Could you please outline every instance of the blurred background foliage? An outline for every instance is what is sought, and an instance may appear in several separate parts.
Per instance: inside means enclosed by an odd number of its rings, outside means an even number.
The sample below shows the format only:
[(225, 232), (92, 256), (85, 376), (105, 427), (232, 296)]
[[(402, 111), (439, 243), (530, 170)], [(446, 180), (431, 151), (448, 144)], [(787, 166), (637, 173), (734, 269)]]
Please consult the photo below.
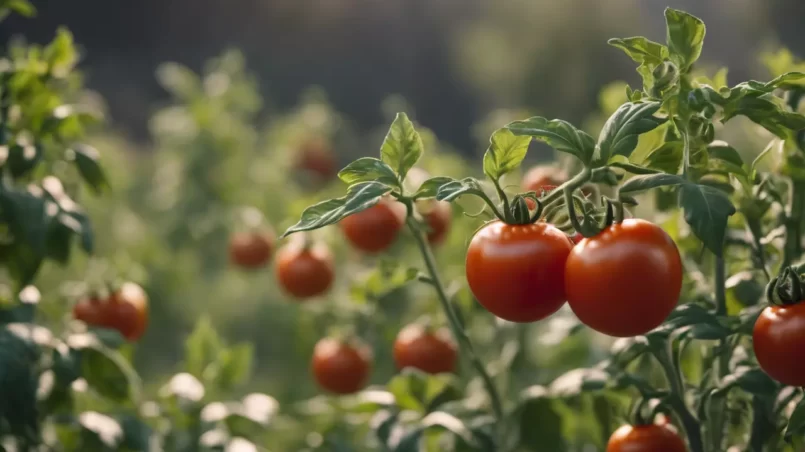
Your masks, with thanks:
[[(151, 297), (151, 326), (135, 351), (135, 361), (147, 384), (183, 369), (183, 342), (199, 319), (205, 316), (229, 343), (251, 342), (254, 350), (254, 363), (241, 362), (256, 373), (242, 391), (261, 390), (285, 402), (316, 394), (306, 374), (313, 343), (334, 324), (351, 323), (374, 344), (377, 362), (373, 382), (386, 382), (393, 371), (388, 349), (401, 324), (429, 311), (438, 317), (438, 306), (427, 289), (396, 291), (379, 258), (365, 259), (346, 247), (337, 228), (330, 227), (313, 236), (330, 244), (337, 256), (339, 280), (325, 302), (290, 302), (275, 285), (272, 267), (248, 273), (231, 268), (227, 258), (227, 242), (231, 231), (261, 223), (281, 232), (303, 208), (316, 200), (343, 192), (339, 182), (325, 184), (295, 170), (300, 148), (318, 138), (333, 148), (339, 166), (360, 155), (375, 155), (394, 112), (408, 110), (422, 126), (428, 154), (420, 166), (433, 173), (456, 176), (477, 172), (489, 133), (509, 121), (533, 113), (568, 119), (594, 133), (624, 94), (623, 83), (639, 80), (632, 63), (606, 44), (608, 37), (644, 34), (661, 42), (663, 7), (683, 8), (701, 17), (709, 25), (702, 72), (711, 75), (725, 65), (737, 79), (770, 77), (760, 60), (762, 53), (785, 45), (795, 54), (805, 53), (801, 18), (805, 17), (805, 4), (797, 0), (710, 0), (706, 1), (576, 0), (400, 0), (144, 1), (129, 3), (97, 1), (45, 2), (36, 21), (15, 17), (2, 23), (2, 43), (22, 33), (32, 42), (49, 42), (59, 24), (71, 28), (84, 57), (80, 65), (90, 90), (81, 101), (108, 113), (107, 126), (95, 129), (90, 142), (100, 150), (112, 191), (102, 196), (81, 198), (95, 224), (99, 251), (96, 258), (81, 257), (68, 270), (49, 264), (38, 279), (48, 320), (56, 326), (82, 285), (100, 285), (106, 278), (141, 281)], [(558, 316), (533, 329), (511, 326), (493, 331), (491, 315), (470, 318), (473, 333), (489, 346), (484, 349), (505, 368), (506, 344), (524, 342), (529, 362), (515, 378), (529, 385), (596, 361), (601, 350), (585, 331), (562, 342), (577, 325), (570, 316)], [(464, 246), (481, 219), (456, 221), (453, 232), (438, 254), (447, 280), (462, 287)], [(743, 152), (757, 153), (761, 144), (748, 141), (747, 123), (735, 122), (731, 135), (744, 140)], [(413, 257), (403, 236), (390, 259)], [(468, 313), (476, 306), (465, 288), (456, 294)], [(391, 288), (377, 301), (370, 288)], [(768, 63), (786, 66), (783, 53)], [(532, 161), (554, 157), (538, 151)]]

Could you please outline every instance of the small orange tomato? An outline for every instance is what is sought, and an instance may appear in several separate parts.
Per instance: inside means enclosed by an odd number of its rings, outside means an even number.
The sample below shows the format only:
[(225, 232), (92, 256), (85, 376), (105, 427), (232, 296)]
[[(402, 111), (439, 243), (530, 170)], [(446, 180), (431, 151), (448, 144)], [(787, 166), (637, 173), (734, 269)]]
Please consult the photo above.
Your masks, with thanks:
[(433, 332), (419, 324), (410, 324), (400, 331), (394, 343), (393, 352), (395, 362), (399, 370), (410, 366), (431, 374), (454, 372), (457, 359), (456, 346), (447, 330), (443, 328)]
[(623, 425), (613, 433), (608, 442), (606, 452), (686, 452), (687, 448), (683, 439), (675, 432), (668, 427), (652, 424), (646, 425)]
[(402, 228), (404, 220), (404, 206), (398, 202), (389, 200), (383, 200), (377, 204), (367, 209), (344, 218), (340, 223), (342, 229), (349, 242), (357, 249), (367, 253), (375, 253), (383, 251), (389, 248), (397, 238), (399, 232)]
[(355, 393), (365, 387), (370, 375), (372, 366), (372, 354), (370, 349), (363, 343), (357, 340), (345, 341), (332, 338), (323, 338), (315, 346), (313, 353), (311, 367), (314, 378), (320, 387), (329, 392), (342, 395)]
[(268, 230), (260, 231), (238, 232), (233, 234), (230, 239), (229, 250), (230, 261), (235, 265), (241, 268), (248, 269), (254, 269), (264, 266), (270, 258), (274, 248), (274, 234)]
[(298, 299), (305, 299), (321, 295), (328, 291), (334, 280), (334, 264), (332, 255), (328, 247), (322, 243), (312, 244), (308, 243), (304, 240), (297, 240), (287, 244), (278, 251), (276, 261), (276, 276), (281, 287), (289, 294)]

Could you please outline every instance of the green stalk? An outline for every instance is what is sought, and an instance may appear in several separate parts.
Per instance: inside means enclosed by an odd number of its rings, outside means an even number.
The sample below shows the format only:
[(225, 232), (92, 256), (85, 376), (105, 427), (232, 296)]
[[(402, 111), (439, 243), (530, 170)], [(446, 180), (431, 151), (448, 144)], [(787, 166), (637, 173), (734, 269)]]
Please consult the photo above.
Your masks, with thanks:
[(672, 364), (672, 352), (670, 348), (671, 344), (669, 342), (666, 346), (659, 350), (654, 350), (653, 354), (659, 363), (668, 381), (670, 389), (669, 399), (670, 405), (679, 418), (686, 433), (689, 443), (692, 452), (705, 452), (702, 439), (700, 423), (691, 412), (688, 408), (685, 401), (685, 395), (684, 384), (680, 373)]
[(502, 204), (504, 218), (503, 218), (506, 223), (512, 224), (515, 222), (511, 211), (509, 200), (498, 179), (494, 179), (490, 177), (492, 180), (496, 190), (499, 198)]
[(450, 302), (440, 278), (432, 251), (416, 220), (409, 215), (406, 222), (414, 237), (427, 269), (432, 285), (435, 289), (440, 303), (445, 313), (452, 332), (464, 354), (469, 357), (471, 363), (481, 378), (490, 400), (494, 414), (499, 422), (503, 420), (503, 408), (501, 400), (494, 382), (474, 350), (471, 340), (464, 330)]
[(723, 256), (716, 256), (715, 261), (715, 273), (714, 277), (715, 281), (715, 291), (716, 315), (722, 316), (727, 314), (725, 281), (726, 277), (725, 272), (725, 264)]
[(789, 266), (792, 262), (796, 261), (803, 255), (802, 236), (802, 227), (803, 215), (805, 215), (805, 181), (793, 179), (790, 194), (789, 204), (785, 221), (786, 235), (782, 268)]
[(756, 255), (761, 266), (767, 281), (771, 279), (770, 272), (768, 266), (765, 249), (760, 239), (763, 237), (762, 228), (759, 221), (755, 219), (751, 219), (747, 218), (747, 226), (749, 230), (755, 250)]

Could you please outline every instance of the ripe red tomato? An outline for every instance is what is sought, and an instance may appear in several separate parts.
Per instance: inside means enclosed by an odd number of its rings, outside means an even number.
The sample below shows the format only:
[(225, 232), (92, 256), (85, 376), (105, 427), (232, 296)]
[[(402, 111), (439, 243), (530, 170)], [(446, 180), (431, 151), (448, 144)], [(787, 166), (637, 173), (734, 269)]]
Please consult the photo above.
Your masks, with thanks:
[(554, 226), (543, 222), (525, 225), (509, 225), (499, 221), (489, 223), (479, 230), (470, 242), (466, 258), (466, 276), (473, 294), (486, 309), (498, 317), (515, 322), (531, 322), (545, 318), (559, 309), (565, 301), (565, 263), (573, 246), (566, 235)]
[(344, 218), (340, 223), (346, 237), (354, 247), (364, 252), (373, 253), (384, 251), (392, 245), (403, 225), (404, 219), (404, 206), (396, 201), (384, 200), (370, 208)]
[(427, 224), (429, 229), (427, 236), (428, 240), (431, 245), (437, 246), (443, 243), (450, 229), (452, 221), (452, 209), (450, 203), (445, 201), (425, 200), (427, 202), (417, 204), (419, 210)]
[(370, 349), (364, 344), (355, 340), (347, 342), (332, 338), (323, 338), (315, 346), (312, 358), (312, 373), (319, 386), (327, 391), (337, 394), (350, 394), (361, 390), (367, 383), (372, 367), (372, 354)]
[(334, 177), (337, 173), (337, 162), (333, 151), (329, 144), (323, 139), (319, 138), (315, 138), (306, 141), (301, 145), (298, 151), (298, 156), (297, 167), (302, 170), (308, 172), (321, 181), (325, 181)]
[(230, 239), (229, 250), (230, 261), (235, 265), (241, 268), (248, 269), (254, 269), (264, 266), (268, 261), (273, 251), (275, 238), (273, 233), (267, 230), (262, 231), (258, 231), (238, 232), (233, 234)]
[(643, 334), (660, 325), (676, 306), (682, 286), (682, 265), (678, 250), (672, 239), (658, 225), (639, 219), (627, 219), (621, 223), (612, 225), (593, 237), (584, 239), (574, 247), (567, 260), (565, 276), (565, 287), (568, 303), (581, 322), (602, 333), (617, 337), (625, 337)]
[(421, 325), (417, 324), (410, 324), (400, 331), (394, 343), (393, 352), (395, 362), (399, 370), (410, 366), (431, 374), (454, 372), (457, 357), (456, 346), (446, 328), (435, 331), (430, 331)]
[(134, 283), (129, 282), (124, 284), (116, 291), (112, 295), (107, 303), (105, 315), (108, 326), (119, 331), (123, 336), (132, 341), (139, 339), (145, 331), (148, 321), (148, 299), (146, 294), (140, 286)]
[(805, 301), (785, 306), (769, 306), (762, 311), (754, 326), (753, 335), (754, 350), (761, 368), (774, 379), (784, 384), (794, 386), (805, 386)]
[(276, 261), (276, 276), (281, 287), (289, 294), (298, 299), (305, 299), (321, 295), (328, 291), (334, 280), (334, 264), (332, 255), (328, 247), (322, 243), (312, 244), (307, 243), (303, 240), (297, 240), (287, 244), (278, 251)]
[(612, 434), (608, 442), (606, 452), (686, 452), (687, 448), (683, 439), (675, 432), (667, 427), (652, 424), (635, 426), (629, 425), (623, 425)]
[(102, 300), (96, 297), (91, 297), (76, 304), (73, 309), (73, 317), (91, 326), (118, 330), (127, 340), (136, 341), (143, 335), (147, 326), (149, 314), (148, 307), (148, 297), (142, 288), (137, 284), (129, 282), (124, 284), (117, 290), (111, 294), (107, 300)]

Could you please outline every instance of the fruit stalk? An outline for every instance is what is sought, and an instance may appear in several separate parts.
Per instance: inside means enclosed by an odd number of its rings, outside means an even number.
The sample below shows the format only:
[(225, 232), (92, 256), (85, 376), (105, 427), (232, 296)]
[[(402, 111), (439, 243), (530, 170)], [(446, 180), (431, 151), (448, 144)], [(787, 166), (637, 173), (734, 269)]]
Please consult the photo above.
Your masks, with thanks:
[(427, 269), (430, 279), (430, 283), (436, 291), (440, 303), (444, 311), (453, 334), (457, 340), (460, 348), (469, 358), (473, 366), (481, 378), (490, 399), (493, 411), (497, 419), (501, 420), (503, 416), (503, 410), (500, 396), (491, 377), (483, 364), (476, 354), (470, 339), (464, 330), (449, 300), (437, 270), (434, 256), (427, 241), (415, 219), (409, 215), (406, 221), (409, 228), (413, 234)]

